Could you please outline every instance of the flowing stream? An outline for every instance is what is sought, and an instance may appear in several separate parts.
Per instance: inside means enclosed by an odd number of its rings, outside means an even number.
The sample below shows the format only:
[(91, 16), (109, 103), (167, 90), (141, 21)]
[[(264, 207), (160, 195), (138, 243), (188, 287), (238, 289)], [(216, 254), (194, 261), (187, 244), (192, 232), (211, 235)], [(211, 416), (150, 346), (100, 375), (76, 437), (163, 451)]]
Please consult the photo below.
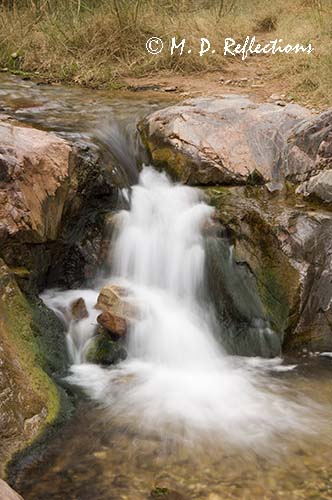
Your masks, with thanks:
[(213, 311), (206, 304), (202, 292), (205, 288), (204, 274), (205, 258), (203, 230), (211, 221), (214, 209), (207, 205), (199, 191), (189, 187), (173, 184), (164, 174), (156, 172), (152, 167), (145, 167), (139, 177), (139, 183), (133, 187), (130, 198), (130, 209), (121, 211), (117, 217), (117, 233), (111, 249), (112, 275), (108, 280), (128, 289), (138, 304), (140, 317), (129, 329), (127, 342), (128, 358), (109, 370), (86, 362), (85, 355), (96, 329), (96, 316), (100, 313), (94, 308), (99, 288), (94, 291), (47, 292), (43, 299), (58, 312), (68, 307), (68, 300), (83, 297), (88, 305), (89, 317), (69, 324), (68, 341), (74, 363), (69, 380), (85, 389), (90, 397), (99, 402), (106, 410), (105, 416), (110, 422), (119, 421), (128, 428), (177, 443), (183, 441), (189, 445), (214, 446), (218, 444), (248, 447), (257, 451), (276, 449), (283, 445), (276, 438), (283, 432), (286, 438), (296, 432), (313, 432), (314, 407), (303, 401), (290, 401), (284, 393), (286, 387), (270, 380), (264, 373), (264, 368), (280, 370), (280, 360), (257, 361), (256, 369), (252, 359), (228, 357), (218, 341)]
[[(228, 355), (220, 337), (217, 316), (209, 298), (209, 284), (206, 278), (206, 236), (212, 224), (214, 211), (200, 190), (176, 184), (149, 165), (137, 172), (137, 142), (134, 135), (135, 121), (126, 118), (96, 131), (97, 112), (91, 130), (79, 131), (86, 138), (95, 137), (111, 150), (127, 186), (122, 192), (122, 204), (127, 206), (115, 215), (115, 232), (110, 251), (111, 274), (96, 280), (93, 288), (74, 290), (46, 290), (42, 299), (68, 324), (67, 338), (72, 364), (67, 382), (82, 387), (89, 399), (81, 402), (76, 416), (51, 441), (42, 455), (27, 462), (17, 477), (17, 487), (27, 499), (120, 499), (141, 500), (149, 498), (218, 500), (223, 499), (332, 498), (331, 468), (328, 464), (331, 443), (326, 407), (332, 402), (328, 378), (331, 374), (330, 361), (304, 367), (300, 362), (286, 363), (280, 358), (268, 359)], [(111, 368), (86, 362), (87, 352), (96, 333), (98, 312), (95, 307), (100, 289), (110, 282), (127, 290), (139, 312), (135, 321), (131, 323), (125, 342), (127, 357)], [(64, 135), (73, 137), (83, 109), (78, 107), (82, 97), (69, 92), (64, 105), (66, 124)], [(89, 316), (79, 321), (69, 321), (65, 313), (72, 301), (84, 297)], [(61, 132), (61, 114), (56, 89), (47, 90), (45, 101), (53, 103), (51, 128)], [(20, 98), (28, 93), (41, 102), (43, 92), (28, 85), (17, 88)], [(260, 318), (254, 318), (258, 336), (272, 337), (274, 333)], [(48, 109), (32, 107), (31, 115), (42, 124)], [(131, 103), (107, 103), (114, 116)], [(134, 102), (137, 117), (147, 112), (147, 104)], [(228, 247), (229, 274), (234, 272), (232, 248)], [(106, 105), (101, 95), (98, 106), (102, 115)], [(25, 108), (24, 119), (31, 113)]]

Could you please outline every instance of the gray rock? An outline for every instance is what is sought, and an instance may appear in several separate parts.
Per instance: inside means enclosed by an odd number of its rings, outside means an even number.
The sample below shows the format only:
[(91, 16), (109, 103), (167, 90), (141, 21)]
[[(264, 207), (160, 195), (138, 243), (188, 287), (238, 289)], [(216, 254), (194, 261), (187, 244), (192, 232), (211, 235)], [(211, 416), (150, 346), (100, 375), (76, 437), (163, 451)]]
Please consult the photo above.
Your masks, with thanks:
[(282, 176), (294, 183), (304, 182), (312, 176), (316, 175), (322, 170), (332, 166), (332, 111), (327, 111), (295, 126), (289, 138), (287, 147), (283, 155), (282, 168)]
[[(314, 351), (332, 351), (332, 219), (329, 212), (313, 208), (304, 201), (300, 206), (294, 206), (293, 200), (285, 199), (282, 193), (272, 196), (258, 188), (231, 187), (231, 188), (210, 188), (211, 200), (217, 209), (217, 217), (227, 229), (232, 238), (237, 265), (243, 266), (242, 275), (251, 273), (253, 282), (248, 289), (252, 297), (245, 298), (245, 288), (242, 284), (233, 294), (232, 303), (236, 308), (236, 318), (244, 318), (249, 326), (248, 318), (268, 318), (274, 332), (279, 333), (284, 352), (300, 350), (304, 347)], [(269, 354), (266, 340), (270, 337), (263, 336), (264, 343), (258, 343), (257, 328), (250, 332), (247, 326), (237, 338), (237, 344), (243, 350), (246, 345), (253, 351), (253, 347), (265, 355)], [(230, 303), (226, 286), (233, 281), (218, 277), (214, 285), (218, 291), (217, 295), (225, 297), (225, 308)], [(247, 316), (237, 303), (246, 307), (251, 307)], [(219, 251), (219, 263), (222, 267), (223, 255)], [(263, 309), (264, 316), (258, 307), (257, 296)], [(233, 275), (235, 280), (239, 270), (234, 269)], [(214, 270), (211, 276), (218, 276)]]
[(281, 154), (286, 147), (289, 135), (294, 126), (304, 123), (311, 116), (309, 111), (294, 104), (288, 104), (283, 107), (273, 104), (256, 104), (246, 97), (236, 96), (229, 96), (222, 98), (213, 97), (190, 99), (181, 104), (160, 110), (150, 115), (140, 124), (143, 140), (148, 149), (155, 164), (165, 168), (171, 175), (185, 183), (193, 185), (231, 185), (251, 183), (260, 184), (273, 180), (279, 172)]
[(328, 169), (330, 170), (325, 170), (316, 175), (312, 177), (307, 181), (301, 184), (296, 190), (296, 194), (301, 194), (306, 197), (312, 197), (317, 198), (321, 200), (326, 203), (332, 203), (332, 169)]

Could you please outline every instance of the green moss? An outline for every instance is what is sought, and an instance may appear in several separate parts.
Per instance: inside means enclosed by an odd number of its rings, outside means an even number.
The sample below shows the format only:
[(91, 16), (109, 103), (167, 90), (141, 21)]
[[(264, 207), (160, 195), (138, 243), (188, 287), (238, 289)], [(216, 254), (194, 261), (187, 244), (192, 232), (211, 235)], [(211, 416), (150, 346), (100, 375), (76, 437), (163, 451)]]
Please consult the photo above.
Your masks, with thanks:
[(236, 258), (240, 261), (247, 262), (255, 278), (260, 298), (266, 314), (277, 331), (284, 332), (290, 321), (293, 307), (296, 302), (299, 291), (299, 276), (297, 271), (292, 265), (280, 246), (276, 233), (276, 218), (283, 210), (285, 205), (289, 200), (281, 195), (271, 195), (262, 187), (247, 187), (218, 187), (208, 188), (204, 190), (208, 195), (211, 203), (216, 207), (218, 219), (230, 230), (234, 245)]
[(112, 341), (107, 333), (102, 333), (97, 335), (92, 340), (86, 356), (88, 362), (97, 364), (106, 365), (114, 364), (126, 358), (126, 351), (121, 343)]
[(5, 341), (9, 349), (20, 362), (21, 366), (25, 373), (27, 383), (36, 393), (45, 404), (47, 408), (47, 422), (49, 423), (55, 420), (59, 412), (60, 402), (59, 393), (57, 387), (46, 372), (42, 368), (45, 363), (42, 355), (40, 351), (33, 324), (33, 316), (29, 305), (26, 299), (21, 292), (15, 281), (10, 274), (6, 266), (3, 263), (0, 268), (0, 279), (1, 287), (4, 291), (0, 300), (0, 309), (2, 321), (4, 328)]

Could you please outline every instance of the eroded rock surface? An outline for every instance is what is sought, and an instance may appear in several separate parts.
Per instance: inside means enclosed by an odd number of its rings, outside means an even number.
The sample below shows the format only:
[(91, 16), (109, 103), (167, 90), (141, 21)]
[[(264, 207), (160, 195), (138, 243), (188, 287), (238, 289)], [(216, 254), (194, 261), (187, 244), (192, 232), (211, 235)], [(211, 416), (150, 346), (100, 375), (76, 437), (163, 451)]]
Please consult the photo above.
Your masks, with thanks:
[[(250, 272), (255, 282), (248, 292), (250, 297), (257, 288), (263, 310), (263, 317), (268, 318), (274, 331), (279, 333), (284, 351), (307, 349), (318, 351), (332, 350), (332, 230), (332, 214), (308, 203), (297, 204), (296, 196), (282, 193), (272, 197), (262, 188), (235, 188), (214, 188), (209, 190), (212, 201), (217, 208), (217, 216), (226, 228), (230, 239), (234, 246), (234, 254), (237, 265)], [(253, 297), (248, 298), (242, 306), (247, 308), (255, 302)], [(225, 287), (225, 283), (221, 283), (218, 288)]]
[[(111, 177), (99, 162), (99, 154), (97, 148), (80, 140), (71, 143), (51, 133), (23, 126), (12, 120), (0, 121), (0, 252), (11, 267), (24, 267), (29, 271), (28, 280), (39, 288), (44, 287), (49, 277), (51, 286), (64, 285), (68, 287), (77, 286), (85, 279), (91, 277), (99, 264), (106, 259), (109, 237), (105, 230), (104, 220), (114, 199), (114, 192)], [(99, 211), (101, 203), (104, 207)]]
[(189, 99), (182, 104), (162, 109), (151, 114), (140, 124), (143, 139), (155, 164), (162, 166), (174, 177), (189, 185), (234, 185), (250, 183), (257, 184), (269, 182), (275, 179), (280, 168), (280, 157), (286, 146), (289, 135), (294, 126), (310, 118), (310, 113), (299, 106), (292, 104), (282, 107), (272, 104), (256, 104), (247, 98), (238, 96), (225, 96), (225, 98), (201, 98)]
[(0, 163), (1, 167), (0, 188), (0, 218), (0, 235), (1, 239), (20, 236), (22, 242), (29, 242), (39, 243), (48, 240), (55, 240), (58, 235), (65, 203), (70, 187), (68, 180), (70, 176), (71, 148), (64, 140), (52, 134), (31, 128), (23, 127), (9, 123), (0, 123)]

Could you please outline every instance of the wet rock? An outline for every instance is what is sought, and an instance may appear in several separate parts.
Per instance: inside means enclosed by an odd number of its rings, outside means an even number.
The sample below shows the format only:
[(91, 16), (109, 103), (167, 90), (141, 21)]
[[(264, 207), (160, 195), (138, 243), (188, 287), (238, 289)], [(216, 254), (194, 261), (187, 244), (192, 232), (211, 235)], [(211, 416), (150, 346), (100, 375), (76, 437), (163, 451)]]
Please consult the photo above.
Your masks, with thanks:
[(0, 231), (1, 238), (21, 236), (23, 240), (38, 243), (48, 240), (54, 240), (58, 233), (65, 202), (69, 189), (68, 183), (70, 164), (70, 156), (71, 148), (64, 140), (57, 137), (53, 134), (30, 128), (13, 125), (6, 123), (0, 123), (1, 154), (0, 159), (2, 170), (0, 193), (1, 202), (0, 209), (1, 224)]
[[(55, 347), (53, 335), (53, 327), (44, 315), (44, 326), (48, 327), (49, 345), (42, 345), (37, 303), (35, 312), (21, 292), (13, 276), (4, 262), (0, 258), (0, 409), (0, 463), (4, 467), (7, 461), (13, 453), (23, 448), (39, 435), (42, 430), (59, 416), (61, 393), (44, 369), (45, 365), (54, 372), (59, 368), (65, 347), (63, 334), (61, 330), (62, 340), (62, 351), (58, 344), (58, 350), (52, 354), (58, 359), (51, 361), (52, 352), (51, 347)], [(47, 356), (44, 351), (44, 346), (49, 352)]]
[(84, 299), (81, 297), (74, 301), (70, 304), (70, 311), (72, 319), (77, 320), (81, 320), (88, 317), (89, 316)]
[(143, 140), (155, 164), (165, 169), (175, 178), (191, 185), (233, 185), (250, 183), (259, 184), (273, 180), (275, 170), (280, 168), (279, 162), (281, 153), (286, 146), (289, 134), (295, 125), (310, 117), (310, 113), (300, 106), (289, 104), (283, 107), (273, 104), (256, 104), (247, 98), (238, 96), (228, 96), (224, 98), (203, 98), (189, 99), (182, 104), (162, 109), (151, 114), (140, 124)]
[[(63, 286), (54, 277), (65, 277), (66, 285), (77, 286), (94, 270), (105, 256), (103, 251), (104, 237), (103, 215), (114, 205), (113, 184), (110, 174), (100, 165), (98, 148), (80, 141), (70, 143), (52, 133), (18, 125), (15, 121), (1, 120), (0, 128), (0, 252), (11, 267), (24, 267), (31, 271), (28, 283), (40, 289), (46, 285), (46, 277), (49, 276), (51, 286)], [(73, 266), (77, 275), (74, 280)], [(100, 223), (96, 223), (95, 217), (99, 218)], [(103, 203), (102, 211), (98, 211)]]
[(125, 348), (119, 343), (112, 340), (107, 333), (101, 333), (92, 338), (86, 353), (86, 361), (90, 363), (100, 364), (105, 366), (115, 364), (125, 359), (127, 355)]
[(289, 138), (287, 147), (283, 155), (282, 168), (282, 175), (287, 179), (295, 183), (303, 182), (316, 175), (322, 170), (327, 169), (332, 166), (332, 111), (327, 111), (318, 116), (315, 116), (295, 126)]
[(115, 338), (119, 338), (124, 336), (127, 331), (127, 320), (122, 317), (116, 315), (109, 312), (105, 311), (97, 317), (97, 322), (105, 329)]
[(282, 249), (299, 273), (299, 292), (298, 301), (293, 312), (285, 340), (285, 349), (292, 350), (299, 350), (304, 347), (314, 351), (332, 351), (332, 262), (332, 219), (328, 213), (316, 211), (296, 212), (286, 219), (279, 235), (279, 239), (282, 239)]
[(22, 497), (16, 492), (4, 481), (0, 479), (0, 498), (3, 500), (23, 500), (23, 497)]
[(133, 297), (126, 288), (114, 284), (110, 284), (102, 288), (97, 300), (96, 308), (108, 313), (112, 316), (129, 320), (130, 321), (136, 320), (139, 316), (139, 308)]
[(330, 169), (328, 170), (324, 170), (318, 174), (312, 177), (307, 181), (301, 184), (296, 190), (296, 194), (302, 194), (304, 197), (315, 198), (325, 203), (332, 203), (332, 170)]
[[(278, 333), (284, 351), (297, 351), (305, 347), (314, 351), (332, 351), (332, 290), (330, 284), (332, 280), (331, 250), (332, 246), (332, 219), (328, 212), (321, 211), (304, 202), (298, 207), (294, 195), (284, 194), (270, 195), (259, 188), (233, 188), (209, 189), (212, 203), (217, 207), (217, 217), (227, 229), (226, 233), (234, 247), (235, 269), (229, 280), (224, 274), (227, 267), (222, 264), (227, 257), (227, 247), (226, 243), (207, 259), (211, 288), (214, 292), (214, 297), (219, 297), (222, 308), (217, 304), (217, 310), (230, 327), (225, 331), (232, 346), (232, 339), (228, 334), (234, 332), (233, 344), (239, 349), (251, 349), (251, 352), (259, 350), (266, 356), (266, 349), (278, 345), (269, 343), (273, 338), (264, 327), (258, 336), (258, 325), (250, 323), (249, 319), (254, 317), (268, 320), (274, 333)], [(230, 318), (238, 318), (244, 329), (233, 329)], [(237, 279), (237, 274), (246, 283), (239, 284), (236, 289), (227, 285)], [(221, 245), (220, 241), (213, 239), (213, 245)]]

